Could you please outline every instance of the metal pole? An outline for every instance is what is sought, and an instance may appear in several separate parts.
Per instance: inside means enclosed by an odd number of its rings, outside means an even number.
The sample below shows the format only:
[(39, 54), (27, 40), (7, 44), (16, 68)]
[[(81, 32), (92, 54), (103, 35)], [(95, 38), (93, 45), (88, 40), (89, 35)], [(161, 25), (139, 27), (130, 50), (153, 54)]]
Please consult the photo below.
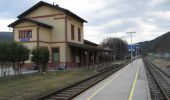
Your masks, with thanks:
[(131, 63), (132, 61), (132, 33), (130, 34), (131, 36)]
[(136, 59), (139, 55), (139, 44), (136, 44)]
[(135, 47), (136, 49), (136, 60), (137, 58), (137, 51), (138, 47), (137, 49), (137, 43)]
[(115, 57), (116, 53), (116, 48), (115, 44), (116, 44), (114, 40), (114, 63), (116, 61)]
[(132, 61), (132, 56), (133, 58), (132, 52), (133, 54), (132, 49), (132, 33), (137, 33), (135, 32), (126, 32), (130, 34), (131, 38), (131, 63)]

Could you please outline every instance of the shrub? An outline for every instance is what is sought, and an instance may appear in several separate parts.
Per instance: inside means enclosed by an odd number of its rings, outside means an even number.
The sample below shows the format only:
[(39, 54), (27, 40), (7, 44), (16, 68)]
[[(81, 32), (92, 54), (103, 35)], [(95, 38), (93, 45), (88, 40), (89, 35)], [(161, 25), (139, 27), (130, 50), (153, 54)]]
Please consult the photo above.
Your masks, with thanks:
[(39, 70), (39, 71), (46, 72), (47, 66), (49, 60), (50, 54), (48, 48), (42, 47), (38, 48), (34, 48), (31, 53), (32, 55), (31, 61), (35, 63), (37, 66)]
[(21, 70), (22, 66), (26, 63), (24, 62), (30, 59), (29, 58), (30, 50), (26, 47), (21, 44), (19, 44), (15, 42), (14, 42), (10, 44), (10, 49), (11, 49), (9, 54), (10, 58), (10, 62), (12, 62), (13, 68), (16, 72), (17, 71), (18, 74), (22, 73)]
[(11, 66), (10, 65), (11, 63), (15, 72), (15, 75), (17, 71), (18, 74), (22, 73), (21, 70), (22, 67), (29, 58), (29, 52), (30, 50), (26, 47), (21, 44), (19, 44), (15, 42), (10, 43), (6, 42), (2, 43), (0, 43), (0, 60), (1, 64), (5, 63), (9, 63), (5, 65)]

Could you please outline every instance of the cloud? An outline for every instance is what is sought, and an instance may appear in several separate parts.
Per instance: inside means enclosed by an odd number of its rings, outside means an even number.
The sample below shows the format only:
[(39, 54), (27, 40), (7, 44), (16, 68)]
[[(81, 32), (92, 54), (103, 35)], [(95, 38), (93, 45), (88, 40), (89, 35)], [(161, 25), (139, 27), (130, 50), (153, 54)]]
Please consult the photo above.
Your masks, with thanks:
[[(75, 13), (81, 17), (87, 20), (88, 22), (85, 26), (84, 30), (85, 38), (94, 42), (100, 43), (104, 38), (109, 37), (121, 37), (125, 35), (127, 36), (124, 39), (130, 42), (130, 37), (125, 33), (128, 31), (136, 31), (136, 34), (133, 35), (133, 43), (141, 41), (149, 40), (153, 39), (162, 34), (168, 31), (169, 31), (170, 23), (170, 0), (107, 0), (107, 2), (104, 0), (43, 0), (45, 1), (52, 4), (54, 2), (60, 6), (67, 9)], [(38, 2), (40, 1), (38, 0), (31, 0), (27, 1), (19, 0), (0, 0), (0, 14), (1, 12), (0, 20), (1, 24), (0, 29), (5, 31), (5, 30), (9, 31), (9, 30), (6, 26), (21, 13), (29, 8)], [(12, 20), (8, 20), (8, 19), (12, 19)], [(8, 5), (8, 7), (5, 6)]]
[(157, 19), (158, 18), (162, 20), (166, 20), (170, 21), (170, 11), (153, 11), (155, 12), (150, 12), (149, 15), (153, 17), (154, 15)]
[(32, 6), (36, 3), (34, 0), (25, 0), (27, 1), (19, 0), (0, 0), (0, 12), (1, 14), (0, 19), (7, 19), (16, 18), (16, 16), (20, 14)]
[(0, 31), (13, 31), (11, 30), (7, 27), (11, 22), (15, 21), (15, 19), (10, 19), (6, 20), (2, 19), (4, 20), (0, 19), (0, 24), (1, 22), (0, 27)]
[(151, 4), (154, 5), (158, 5), (168, 2), (168, 0), (151, 0)]
[(136, 23), (135, 27), (131, 28), (128, 28), (127, 31), (132, 31), (136, 30), (136, 32), (137, 33), (133, 34), (133, 39), (134, 43), (142, 41), (151, 40), (157, 37), (158, 36), (159, 36), (163, 33), (167, 32), (167, 30), (163, 28), (160, 28), (159, 25), (153, 23), (151, 22), (155, 19), (150, 18), (152, 19), (146, 19), (148, 20), (141, 18), (137, 18), (135, 22), (136, 22)]

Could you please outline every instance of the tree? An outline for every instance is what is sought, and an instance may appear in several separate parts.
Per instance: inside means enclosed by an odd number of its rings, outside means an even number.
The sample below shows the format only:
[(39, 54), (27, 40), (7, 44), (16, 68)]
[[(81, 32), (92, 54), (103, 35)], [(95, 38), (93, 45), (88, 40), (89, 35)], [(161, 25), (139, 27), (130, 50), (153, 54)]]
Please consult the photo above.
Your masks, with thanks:
[(32, 55), (31, 60), (31, 61), (35, 63), (38, 68), (39, 72), (41, 68), (40, 67), (40, 62), (41, 56), (40, 58), (41, 53), (40, 55), (40, 50), (39, 49), (41, 48), (34, 48), (31, 52)]
[(21, 74), (22, 73), (21, 70), (22, 67), (25, 63), (25, 61), (29, 60), (29, 56), (30, 52), (29, 54), (30, 50), (29, 49), (21, 44), (15, 43), (17, 42), (12, 42), (10, 45), (10, 51), (9, 55), (10, 59), (9, 60), (12, 64), (15, 74)]
[(6, 77), (4, 76), (9, 75), (10, 68), (10, 64), (9, 60), (10, 56), (9, 58), (10, 49), (9, 44), (8, 42), (0, 42), (0, 62), (1, 76)]
[[(1, 69), (1, 74), (5, 74), (2, 76), (5, 76), (7, 72), (7, 67), (9, 70), (10, 65), (12, 64), (15, 74), (15, 75), (18, 74), (22, 73), (21, 70), (22, 67), (29, 58), (29, 52), (30, 50), (26, 47), (21, 44), (19, 44), (15, 42), (10, 43), (6, 42), (2, 42), (4, 43), (0, 43), (0, 59), (2, 70)], [(9, 71), (8, 69), (8, 73), (9, 75)]]
[(41, 53), (41, 59), (42, 57), (41, 62), (42, 71), (44, 71), (45, 72), (47, 68), (47, 65), (49, 61), (50, 56), (50, 52), (49, 52), (48, 48), (41, 48), (40, 55)]
[(17, 63), (18, 69), (17, 67), (18, 73), (22, 73), (21, 69), (22, 67), (25, 63), (25, 61), (29, 60), (29, 58), (30, 50), (26, 47), (21, 44), (18, 44), (17, 47), (17, 55), (18, 55), (16, 59), (17, 59)]
[(46, 72), (47, 66), (47, 65), (49, 61), (50, 54), (48, 48), (42, 47), (38, 48), (34, 48), (31, 53), (32, 54), (31, 61), (35, 63), (37, 66), (39, 70), (39, 71)]
[(107, 38), (103, 40), (100, 44), (102, 48), (112, 49), (114, 53), (116, 59), (124, 59), (124, 58), (126, 55), (128, 51), (127, 46), (128, 45), (127, 42), (119, 38)]

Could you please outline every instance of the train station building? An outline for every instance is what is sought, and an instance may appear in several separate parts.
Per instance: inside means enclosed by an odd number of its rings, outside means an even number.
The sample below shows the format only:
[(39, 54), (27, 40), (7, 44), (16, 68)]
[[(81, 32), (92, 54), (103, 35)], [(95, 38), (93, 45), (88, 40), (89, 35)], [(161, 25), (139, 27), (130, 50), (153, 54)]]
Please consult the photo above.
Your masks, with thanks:
[[(101, 47), (97, 44), (84, 39), (84, 23), (87, 23), (87, 21), (70, 11), (61, 7), (58, 5), (51, 4), (41, 1), (40, 2), (36, 4), (18, 16), (18, 20), (17, 20), (9, 25), (9, 27), (13, 28), (13, 35), (14, 41), (15, 41), (22, 44), (30, 49), (32, 49), (38, 47), (45, 47), (49, 49), (50, 53), (50, 57), (49, 66), (53, 67), (60, 66), (74, 67), (75, 66), (89, 66), (98, 64), (102, 63), (111, 62), (113, 59), (113, 55), (111, 50), (100, 48)], [(28, 66), (33, 66), (33, 65), (30, 60), (26, 62), (27, 67)]]

